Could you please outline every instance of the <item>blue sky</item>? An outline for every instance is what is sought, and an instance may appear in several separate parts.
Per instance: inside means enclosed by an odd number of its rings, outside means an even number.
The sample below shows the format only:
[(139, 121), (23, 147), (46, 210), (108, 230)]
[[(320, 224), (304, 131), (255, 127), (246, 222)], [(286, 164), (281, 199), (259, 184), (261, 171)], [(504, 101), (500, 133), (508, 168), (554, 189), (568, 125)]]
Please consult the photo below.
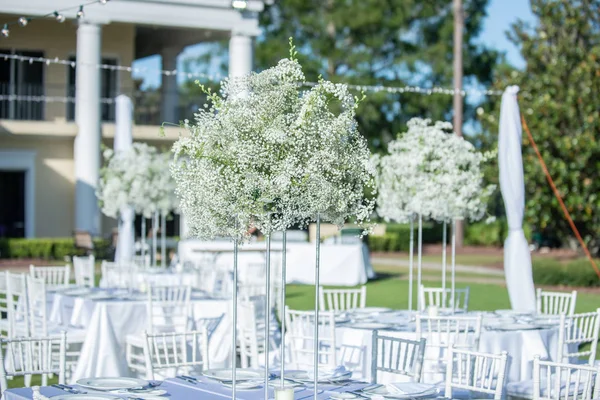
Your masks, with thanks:
[[(515, 66), (521, 68), (526, 64), (520, 55), (519, 51), (506, 37), (505, 32), (509, 29), (510, 25), (518, 19), (522, 19), (528, 21), (533, 21), (529, 0), (491, 0), (489, 5), (488, 16), (484, 23), (484, 28), (480, 36), (479, 41), (506, 53), (507, 60)], [(160, 69), (161, 65), (161, 61), (158, 55), (135, 61), (134, 66), (138, 68), (143, 68), (147, 71), (156, 71)], [(148, 72), (134, 74), (134, 77), (144, 79), (143, 87), (156, 87), (160, 86), (161, 75), (157, 73)], [(200, 45), (187, 47), (178, 59), (181, 60), (187, 57), (192, 57), (202, 51), (203, 47)], [(180, 61), (178, 68), (182, 67)]]

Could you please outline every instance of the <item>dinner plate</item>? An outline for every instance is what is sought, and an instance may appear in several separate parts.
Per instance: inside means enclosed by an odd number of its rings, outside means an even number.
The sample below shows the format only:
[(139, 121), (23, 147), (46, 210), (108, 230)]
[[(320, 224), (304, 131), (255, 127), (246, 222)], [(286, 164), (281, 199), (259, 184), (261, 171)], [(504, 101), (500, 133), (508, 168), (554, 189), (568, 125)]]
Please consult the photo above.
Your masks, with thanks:
[(352, 328), (363, 329), (373, 329), (371, 330), (378, 329), (383, 329), (391, 327), (387, 324), (380, 323), (374, 322), (361, 322), (359, 323), (355, 323), (351, 325)]
[(367, 307), (363, 308), (359, 308), (347, 311), (358, 314), (362, 314), (366, 313), (368, 314), (375, 313), (379, 313), (391, 311), (391, 309), (390, 308), (382, 307)]
[(531, 312), (527, 312), (509, 309), (500, 309), (502, 310), (497, 310), (496, 309), (495, 314), (502, 316), (528, 316), (532, 314)]
[(101, 394), (63, 394), (55, 396), (51, 396), (50, 399), (59, 400), (121, 400), (121, 398), (113, 395)]
[(490, 329), (496, 330), (505, 331), (529, 330), (539, 329), (540, 327), (534, 324), (526, 324), (513, 323), (509, 324), (504, 324), (500, 326), (495, 326)]
[(73, 288), (66, 290), (62, 292), (64, 295), (73, 296), (80, 296), (85, 295), (91, 292), (92, 291), (88, 288), (83, 288), (79, 287), (77, 288)]
[(100, 378), (87, 378), (81, 379), (76, 382), (79, 386), (100, 391), (107, 391), (123, 389), (139, 388), (148, 386), (149, 382), (145, 380), (125, 377), (102, 377)]
[[(334, 376), (332, 372), (323, 371), (319, 371), (318, 383), (330, 383), (348, 380), (352, 375), (352, 371), (347, 371)], [(302, 382), (311, 383), (315, 381), (308, 371), (293, 371), (285, 374), (286, 377), (292, 380)]]
[(339, 400), (354, 399), (359, 397), (358, 395), (348, 392), (341, 392), (339, 393), (332, 393), (330, 396), (331, 399)]
[[(289, 380), (284, 378), (283, 382), (283, 386), (286, 387), (293, 387), (302, 386), (303, 384), (296, 381)], [(269, 381), (269, 386), (274, 387), (281, 387), (281, 379), (278, 377)]]
[[(385, 398), (402, 399), (411, 399), (422, 398), (432, 396), (438, 394), (438, 390), (434, 385), (422, 384), (416, 384), (412, 382), (407, 382), (403, 383), (395, 383), (396, 388), (403, 392), (396, 392), (385, 385), (367, 389), (360, 392), (368, 396), (381, 396)], [(417, 387), (423, 388), (416, 390), (410, 390)]]
[[(246, 380), (248, 381), (243, 381), (237, 382), (236, 380), (236, 390), (250, 390), (255, 389), (262, 388), (264, 384), (264, 381), (260, 380)], [(223, 383), (223, 386), (230, 387), (232, 387), (232, 383)]]
[(93, 300), (105, 300), (114, 298), (114, 296), (110, 294), (101, 292), (99, 293), (92, 293), (86, 296), (88, 299)]
[[(260, 380), (264, 380), (265, 375), (263, 370), (258, 369), (244, 368), (237, 368), (236, 371), (236, 383), (244, 381)], [(203, 372), (203, 375), (208, 378), (220, 381), (232, 381), (232, 372), (230, 368), (223, 368), (221, 369), (210, 369)]]

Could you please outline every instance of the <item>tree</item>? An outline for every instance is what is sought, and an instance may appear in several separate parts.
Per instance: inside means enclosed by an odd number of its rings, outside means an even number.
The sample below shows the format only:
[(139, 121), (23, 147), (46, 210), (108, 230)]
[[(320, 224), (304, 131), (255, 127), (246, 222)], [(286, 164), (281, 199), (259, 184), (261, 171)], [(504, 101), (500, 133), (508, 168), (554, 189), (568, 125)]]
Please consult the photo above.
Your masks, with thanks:
[[(521, 21), (512, 26), (509, 37), (520, 48), (527, 65), (524, 71), (507, 68), (498, 69), (498, 74), (495, 84), (496, 88), (505, 88), (508, 84), (520, 85), (519, 101), (521, 110), (559, 191), (578, 229), (592, 251), (598, 254), (600, 250), (600, 144), (600, 14), (600, 0), (531, 0), (532, 10), (538, 21), (535, 28)], [(523, 155), (526, 189), (526, 217), (536, 231), (563, 241), (574, 243), (574, 236), (545, 177), (538, 160), (524, 131), (523, 140)], [(482, 121), (492, 131), (497, 132), (497, 116), (499, 112), (499, 102), (482, 115)]]
[[(319, 75), (336, 82), (393, 86), (416, 85), (423, 86), (434, 85), (452, 87), (452, 43), (453, 25), (452, 2), (447, 0), (402, 0), (280, 0), (267, 7), (259, 19), (265, 34), (260, 38), (256, 51), (257, 70), (268, 67), (287, 54), (288, 38), (293, 37), (300, 53), (299, 57), (309, 79), (316, 80)], [(362, 103), (357, 116), (360, 130), (374, 149), (384, 149), (386, 143), (404, 129), (405, 122), (413, 116), (427, 117), (437, 120), (451, 120), (452, 98), (446, 95), (368, 93), (367, 100)], [(480, 32), (488, 0), (465, 0), (464, 68), (466, 81), (475, 81), (487, 85), (491, 84), (492, 72), (498, 54), (476, 43), (475, 39)], [(467, 113), (472, 113), (472, 107), (467, 107)]]

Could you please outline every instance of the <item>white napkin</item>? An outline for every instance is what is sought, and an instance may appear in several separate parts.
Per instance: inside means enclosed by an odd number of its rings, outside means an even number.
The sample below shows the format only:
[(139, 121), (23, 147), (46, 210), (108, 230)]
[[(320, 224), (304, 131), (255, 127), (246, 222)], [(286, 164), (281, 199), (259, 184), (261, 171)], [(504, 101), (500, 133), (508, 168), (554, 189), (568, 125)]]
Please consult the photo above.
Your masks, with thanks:
[[(334, 369), (320, 368), (318, 372), (318, 380), (328, 380), (340, 377), (347, 375), (351, 375), (351, 371), (349, 371), (343, 366), (339, 366)], [(314, 379), (314, 370), (310, 371), (306, 371), (309, 379)]]
[(391, 383), (386, 385), (386, 388), (390, 394), (405, 394), (409, 395), (414, 394), (419, 394), (429, 390), (433, 387), (431, 384), (420, 383), (416, 382), (400, 382), (396, 383)]

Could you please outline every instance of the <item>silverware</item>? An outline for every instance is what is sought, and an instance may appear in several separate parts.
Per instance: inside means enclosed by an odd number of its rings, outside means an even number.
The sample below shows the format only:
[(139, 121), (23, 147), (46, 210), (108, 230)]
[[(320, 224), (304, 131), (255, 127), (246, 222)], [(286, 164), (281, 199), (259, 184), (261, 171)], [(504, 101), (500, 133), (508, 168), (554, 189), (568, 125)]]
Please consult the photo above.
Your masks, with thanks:
[(70, 386), (65, 385), (61, 384), (55, 384), (51, 386), (62, 390), (69, 393), (76, 394), (86, 394), (87, 392), (79, 390), (76, 389)]
[(196, 380), (187, 378), (183, 376), (180, 375), (175, 377), (186, 382), (196, 385), (199, 382)]

